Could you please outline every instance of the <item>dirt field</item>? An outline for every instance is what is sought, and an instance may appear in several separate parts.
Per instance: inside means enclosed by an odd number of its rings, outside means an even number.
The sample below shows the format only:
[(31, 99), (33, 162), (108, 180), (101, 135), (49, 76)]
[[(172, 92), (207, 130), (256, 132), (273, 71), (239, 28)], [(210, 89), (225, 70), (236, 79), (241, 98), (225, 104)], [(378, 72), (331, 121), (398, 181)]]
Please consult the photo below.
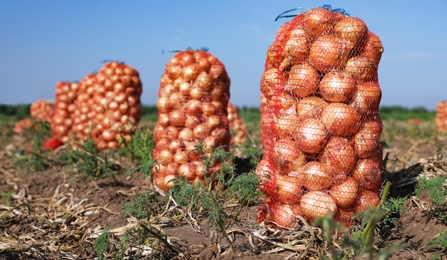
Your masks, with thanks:
[[(103, 252), (103, 259), (111, 259), (123, 244), (126, 230), (145, 230), (159, 232), (145, 237), (140, 244), (128, 242), (122, 258), (135, 259), (151, 259), (156, 250), (157, 259), (291, 259), (302, 257), (306, 259), (316, 259), (329, 254), (329, 246), (324, 242), (322, 230), (318, 228), (305, 229), (304, 224), (294, 230), (275, 231), (256, 222), (257, 203), (244, 207), (237, 220), (226, 223), (226, 231), (232, 241), (231, 245), (206, 218), (206, 214), (196, 213), (175, 205), (175, 201), (165, 198), (156, 215), (146, 222), (133, 217), (123, 216), (123, 206), (137, 195), (151, 190), (151, 184), (140, 174), (129, 175), (129, 169), (135, 169), (137, 163), (125, 158), (116, 158), (121, 170), (113, 176), (96, 180), (71, 172), (70, 165), (54, 165), (49, 169), (28, 173), (15, 167), (14, 151), (23, 144), (23, 139), (11, 137), (2, 139), (0, 157), (0, 242), (0, 259), (92, 259), (98, 256), (97, 238), (107, 229), (109, 245)], [(379, 228), (374, 238), (374, 245), (378, 251), (391, 245), (395, 246), (389, 259), (447, 259), (445, 248), (425, 246), (441, 232), (446, 229), (446, 222), (434, 213), (435, 207), (425, 191), (417, 199), (414, 195), (414, 185), (411, 181), (413, 177), (425, 175), (429, 177), (445, 174), (445, 164), (440, 158), (434, 159), (437, 150), (434, 141), (411, 140), (395, 137), (389, 145), (387, 170), (383, 176), (392, 180), (391, 196), (395, 198), (405, 197), (403, 212), (399, 215), (395, 226)], [(231, 220), (239, 207), (237, 202), (228, 201), (223, 208)], [(250, 165), (241, 156), (239, 165)], [(166, 234), (165, 240), (155, 239), (159, 234)]]

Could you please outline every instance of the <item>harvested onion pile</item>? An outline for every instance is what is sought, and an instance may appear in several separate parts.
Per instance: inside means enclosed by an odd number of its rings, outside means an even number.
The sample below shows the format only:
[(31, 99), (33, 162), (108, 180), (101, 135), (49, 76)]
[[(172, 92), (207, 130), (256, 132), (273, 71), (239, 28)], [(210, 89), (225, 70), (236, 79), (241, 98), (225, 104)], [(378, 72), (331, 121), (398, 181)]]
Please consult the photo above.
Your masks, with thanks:
[(447, 101), (441, 101), (437, 103), (436, 110), (435, 121), (437, 128), (438, 132), (443, 133), (445, 133), (447, 129)]
[(140, 120), (141, 116), (141, 104), (140, 97), (142, 93), (142, 84), (140, 80), (139, 73), (136, 69), (128, 65), (113, 61), (106, 63), (96, 75), (96, 81), (97, 85), (93, 90), (93, 100), (91, 109), (93, 117), (91, 119), (93, 126), (91, 133), (96, 146), (99, 150), (113, 149), (117, 148), (122, 139), (127, 142), (131, 140), (131, 135), (134, 131)]
[(228, 118), (230, 130), (232, 134), (232, 136), (230, 144), (233, 145), (241, 145), (245, 143), (247, 138), (247, 128), (245, 123), (240, 116), (237, 107), (235, 106), (230, 102), (229, 101), (227, 110), (228, 112)]
[(67, 142), (70, 137), (70, 132), (72, 128), (73, 124), (73, 114), (75, 110), (74, 103), (77, 97), (77, 93), (79, 88), (79, 82), (58, 82), (56, 85), (55, 95), (55, 99), (54, 112), (51, 123), (53, 137), (60, 139), (63, 143)]
[(261, 120), (264, 155), (256, 170), (257, 175), (262, 181), (258, 187), (266, 194), (265, 204), (260, 207), (258, 214), (258, 222), (271, 221), (282, 227), (293, 227), (296, 223), (296, 215), (301, 215), (310, 221), (330, 213), (345, 226), (349, 226), (355, 213), (378, 204), (381, 181), (380, 177), (382, 154), (380, 142), (382, 123), (378, 110), (382, 94), (378, 81), (378, 66), (383, 51), (383, 47), (378, 37), (370, 31), (361, 19), (334, 12), (329, 8), (315, 8), (297, 16), (280, 27), (274, 40), (268, 49), (264, 72), (261, 81), (261, 90), (267, 101)]
[[(201, 182), (205, 185), (205, 176), (214, 181), (213, 177), (219, 168), (219, 164), (213, 165), (207, 170), (201, 159), (202, 155), (211, 154), (213, 147), (224, 146), (228, 151), (231, 138), (228, 119), (227, 108), (230, 95), (229, 89), (230, 85), (230, 79), (227, 74), (224, 64), (211, 54), (203, 50), (194, 51), (190, 49), (175, 54), (167, 64), (161, 79), (157, 103), (158, 113), (158, 121), (154, 130), (154, 137), (156, 144), (152, 157), (162, 164), (154, 174), (154, 185), (164, 192), (171, 188), (174, 184), (171, 180), (180, 177), (192, 183)], [(199, 143), (203, 143), (203, 149), (197, 149)]]

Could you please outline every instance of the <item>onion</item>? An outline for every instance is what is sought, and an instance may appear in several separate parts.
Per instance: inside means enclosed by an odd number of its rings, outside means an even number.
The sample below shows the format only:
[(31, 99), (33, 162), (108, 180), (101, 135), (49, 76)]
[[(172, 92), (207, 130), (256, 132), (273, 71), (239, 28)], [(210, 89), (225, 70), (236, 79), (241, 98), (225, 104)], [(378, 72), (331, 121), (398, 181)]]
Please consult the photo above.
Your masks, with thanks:
[(212, 115), (207, 118), (206, 124), (210, 130), (212, 130), (221, 125), (225, 124), (226, 121), (224, 117), (222, 116), (216, 115)]
[(331, 196), (326, 193), (319, 191), (310, 191), (303, 195), (300, 202), (301, 209), (304, 215), (310, 219), (313, 220), (313, 219), (326, 216), (327, 214), (331, 214), (335, 215), (338, 209), (337, 204)]
[(286, 43), (284, 49), (285, 53), (287, 54), (289, 59), (291, 59), (296, 63), (303, 61), (306, 59), (309, 53), (310, 43), (310, 38), (306, 31), (305, 32), (304, 28), (299, 27), (295, 27), (290, 33), (290, 37), (289, 39)]
[(326, 8), (313, 8), (305, 13), (303, 19), (304, 27), (309, 34), (310, 35), (316, 37), (325, 34), (329, 34), (332, 32), (334, 24), (335, 13), (331, 12)]
[(163, 113), (159, 112), (161, 113), (158, 113), (158, 119), (157, 123), (164, 127), (166, 127), (170, 125), (169, 116), (169, 114)]
[(289, 92), (293, 95), (300, 98), (306, 97), (315, 93), (318, 88), (319, 78), (319, 73), (312, 66), (307, 63), (303, 63), (292, 66), (289, 73), (289, 77), (286, 85), (284, 89)]
[(333, 70), (339, 70), (343, 69), (345, 65), (349, 55), (349, 51), (353, 48), (353, 44), (351, 42), (344, 40), (332, 35), (323, 35), (316, 39), (312, 45), (310, 49), (309, 60), (312, 66), (316, 69), (323, 72), (327, 72)]
[(320, 162), (315, 161), (311, 161), (303, 166), (299, 171), (303, 174), (304, 178), (304, 186), (309, 190), (314, 191), (326, 189), (330, 187), (332, 183), (332, 177), (331, 168), (327, 166)]
[(181, 93), (177, 92), (176, 92), (174, 93), (173, 93), (169, 96), (168, 101), (169, 107), (173, 108), (174, 109), (181, 109), (182, 107), (186, 102), (185, 98)]
[(380, 200), (380, 198), (377, 192), (375, 192), (367, 190), (363, 190), (360, 194), (356, 201), (354, 208), (355, 213), (366, 210), (370, 208), (375, 207), (379, 204)]
[(309, 118), (320, 118), (322, 112), (327, 105), (328, 104), (326, 101), (319, 97), (311, 96), (312, 97), (307, 97), (298, 102), (296, 108), (299, 119), (302, 120)]
[(215, 63), (214, 64), (210, 62), (212, 64), (209, 70), (209, 74), (213, 80), (218, 79), (225, 75), (225, 68), (223, 64)]
[[(294, 136), (298, 143), (298, 147), (304, 152), (309, 153), (317, 153), (323, 148), (328, 137), (328, 134), (324, 125), (321, 120), (314, 118), (308, 118), (299, 123), (298, 128)], [(290, 126), (292, 129), (297, 126)]]
[(263, 74), (262, 74), (260, 86), (261, 92), (269, 99), (277, 93), (277, 91), (283, 87), (285, 83), (281, 72), (276, 68), (270, 68), (272, 69), (265, 70)]
[[(159, 93), (159, 97), (165, 97), (169, 98), (170, 95), (176, 92), (177, 92), (177, 90), (175, 86), (171, 84), (167, 84), (167, 85), (161, 88), (160, 87)], [(128, 94), (130, 93), (125, 93)]]
[(167, 149), (162, 149), (158, 154), (156, 159), (162, 163), (162, 164), (167, 165), (173, 161), (173, 154)]
[(306, 162), (306, 157), (304, 153), (298, 148), (297, 142), (289, 139), (281, 139), (283, 140), (278, 140), (275, 144), (273, 148), (273, 154), (272, 158), (273, 162), (283, 170), (287, 172), (295, 170)]
[(190, 95), (193, 99), (200, 100), (204, 95), (203, 90), (200, 88), (196, 87), (192, 87), (190, 90), (189, 96)]
[(347, 139), (340, 137), (332, 137), (326, 145), (320, 158), (321, 162), (329, 166), (334, 168), (334, 173), (339, 174), (348, 175), (354, 168), (356, 160), (355, 153), (353, 148)]
[(339, 209), (335, 217), (336, 222), (337, 221), (343, 226), (347, 228), (349, 228), (352, 224), (354, 220), (354, 216), (355, 216), (354, 212), (349, 209), (350, 210)]
[(184, 111), (182, 110), (175, 110), (169, 113), (169, 121), (172, 126), (184, 126), (186, 121), (187, 117)]
[(206, 71), (202, 71), (197, 77), (195, 80), (194, 85), (194, 87), (197, 87), (207, 92), (211, 90), (213, 86), (211, 77)]
[(299, 202), (301, 198), (303, 191), (303, 186), (298, 179), (285, 175), (277, 175), (276, 178), (276, 194), (275, 198), (280, 202), (288, 204), (294, 204)]
[(274, 196), (276, 193), (276, 175), (277, 175), (274, 170), (272, 163), (268, 160), (266, 159), (262, 159), (257, 165), (255, 173), (257, 177), (258, 177), (260, 181), (258, 185), (259, 189), (269, 196)]
[(194, 136), (193, 130), (192, 130), (189, 128), (183, 128), (178, 134), (178, 139), (181, 141), (189, 141), (193, 140)]
[(359, 184), (364, 189), (376, 191), (380, 189), (381, 185), (381, 171), (379, 165), (371, 159), (360, 159), (357, 163), (352, 176)]
[(382, 131), (382, 122), (379, 120), (370, 120), (364, 122), (359, 130), (355, 135), (352, 140), (353, 140), (353, 144), (356, 154), (360, 158), (368, 158), (372, 156), (377, 150), (381, 149), (380, 144), (380, 138)]
[(293, 110), (295, 110), (295, 107), (298, 101), (298, 99), (292, 96), (285, 92), (283, 92), (276, 95), (272, 96), (270, 100), (268, 100), (269, 106), (273, 108), (280, 108), (286, 111), (290, 108), (293, 107), (292, 111)]
[(171, 188), (175, 185), (174, 180), (178, 178), (174, 175), (166, 175), (164, 179), (164, 187), (165, 185), (166, 189), (170, 189)]
[(198, 68), (197, 64), (193, 63), (195, 64), (190, 64), (184, 67), (182, 73), (182, 79), (186, 81), (191, 81), (195, 80), (197, 76), (198, 76), (200, 72), (198, 69)]
[(200, 119), (196, 116), (188, 115), (185, 122), (185, 126), (190, 129), (192, 130), (200, 123)]
[(197, 141), (191, 141), (189, 142), (185, 142), (185, 151), (188, 156), (190, 160), (195, 161), (199, 160), (200, 158), (203, 154), (203, 152), (198, 150), (197, 148), (199, 144), (199, 142)]
[(226, 128), (215, 128), (215, 129), (211, 131), (211, 136), (215, 138), (216, 142), (216, 146), (226, 145), (226, 146), (230, 143), (231, 139), (231, 134), (227, 126)]
[(211, 102), (203, 102), (201, 108), (203, 112), (203, 114), (208, 116), (215, 115), (218, 110), (216, 108)]
[[(177, 139), (170, 141), (167, 146), (170, 151), (174, 153), (178, 150), (183, 149), (184, 147), (184, 143), (181, 141)], [(158, 141), (157, 144), (158, 146), (158, 143), (161, 141)]]
[(352, 107), (354, 107), (360, 114), (365, 115), (378, 110), (382, 96), (382, 92), (380, 87), (378, 83), (374, 82), (367, 82), (357, 85), (357, 86), (350, 103)]
[(170, 110), (170, 106), (168, 102), (168, 98), (166, 97), (159, 97), (156, 103), (157, 108), (160, 113), (168, 113)]
[(279, 203), (275, 203), (275, 206), (271, 206), (271, 210), (273, 214), (273, 221), (279, 226), (286, 228), (291, 228), (295, 226), (297, 222), (296, 217), (297, 216), (302, 214), (299, 204), (292, 205), (288, 204)]
[(193, 163), (184, 163), (180, 165), (178, 170), (179, 174), (179, 176), (182, 176), (187, 180), (191, 181), (195, 179), (197, 175), (196, 174), (196, 165)]
[(338, 207), (342, 208), (346, 208), (352, 205), (356, 200), (359, 190), (359, 186), (357, 182), (357, 181), (350, 177), (347, 177), (345, 181), (340, 184), (336, 185), (335, 185), (330, 189), (329, 193), (332, 197), (336, 203)]
[(275, 121), (274, 127), (278, 135), (278, 137), (282, 138), (290, 136), (292, 136), (296, 130), (296, 127), (299, 123), (299, 119), (296, 113), (295, 107), (291, 107), (285, 111), (284, 112), (279, 114)]
[(209, 135), (210, 131), (210, 129), (206, 123), (201, 123), (203, 124), (198, 124), (193, 130), (193, 132), (194, 138), (198, 139), (202, 139)]
[(342, 136), (349, 136), (357, 132), (360, 126), (361, 121), (361, 117), (359, 113), (351, 106), (341, 103), (329, 103), (326, 107), (322, 112), (321, 119), (323, 123), (329, 131), (337, 135)]
[(356, 83), (353, 77), (349, 73), (342, 71), (331, 71), (326, 74), (321, 81), (319, 87), (319, 91), (322, 97), (326, 100), (332, 102), (345, 102), (349, 100), (353, 94), (356, 88)]
[(368, 31), (365, 44), (363, 49), (360, 55), (363, 56), (371, 58), (375, 63), (377, 65), (378, 65), (381, 59), (382, 53), (384, 52), (384, 48), (378, 36), (373, 33), (370, 31)]
[[(188, 157), (185, 151), (178, 150), (174, 152), (173, 161), (179, 164), (183, 164), (187, 162), (188, 162)], [(172, 151), (171, 149), (170, 151)]]
[(169, 140), (173, 140), (178, 138), (179, 136), (179, 130), (174, 126), (169, 126), (164, 129), (164, 134)]
[(378, 73), (376, 64), (373, 59), (363, 56), (355, 56), (347, 60), (344, 70), (348, 73), (351, 74), (354, 79), (359, 83), (371, 81), (377, 81)]
[(354, 17), (345, 16), (345, 17), (337, 22), (334, 27), (334, 34), (340, 38), (344, 39), (349, 41), (355, 45), (361, 45), (364, 41), (368, 31), (368, 29), (364, 21), (363, 22), (360, 18)]
[(201, 162), (193, 162), (193, 163), (195, 166), (195, 171), (197, 178), (204, 178), (207, 170), (205, 165)]
[(200, 101), (200, 100), (195, 99), (191, 99), (183, 106), (182, 111), (183, 109), (188, 116), (192, 116), (196, 115), (198, 116), (202, 114), (202, 107), (201, 109), (202, 104)]

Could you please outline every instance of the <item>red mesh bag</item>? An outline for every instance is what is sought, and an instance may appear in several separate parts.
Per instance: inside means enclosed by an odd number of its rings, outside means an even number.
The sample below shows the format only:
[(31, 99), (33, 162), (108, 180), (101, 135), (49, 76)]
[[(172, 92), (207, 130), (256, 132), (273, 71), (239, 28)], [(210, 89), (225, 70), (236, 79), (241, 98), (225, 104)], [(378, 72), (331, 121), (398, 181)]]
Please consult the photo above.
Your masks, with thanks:
[(77, 82), (58, 82), (56, 85), (55, 95), (55, 99), (54, 112), (51, 123), (52, 133), (53, 131), (53, 137), (57, 138), (63, 142), (63, 143), (67, 142), (70, 137), (70, 132), (73, 126), (73, 118), (75, 110), (75, 102), (80, 84)]
[(128, 65), (118, 62), (113, 61), (105, 64), (96, 75), (96, 82), (97, 86), (93, 88), (92, 114), (92, 129), (91, 134), (97, 148), (101, 150), (114, 149), (118, 147), (121, 140), (126, 142), (130, 141), (131, 137), (139, 122), (141, 117), (141, 103), (140, 99), (142, 92), (142, 84), (140, 80), (139, 73), (136, 69)]
[[(160, 191), (167, 191), (175, 184), (170, 180), (181, 177), (190, 183), (202, 182), (204, 185), (206, 176), (214, 181), (213, 177), (219, 168), (219, 164), (213, 165), (207, 172), (201, 158), (201, 157), (212, 152), (214, 147), (223, 146), (228, 152), (231, 139), (231, 135), (229, 127), (227, 106), (230, 96), (230, 80), (223, 63), (210, 53), (204, 50), (195, 50), (189, 49), (177, 53), (170, 59), (161, 78), (157, 101), (158, 115), (158, 120), (154, 130), (154, 137), (156, 145), (152, 157), (160, 162), (160, 166), (154, 174), (154, 184)], [(197, 147), (202, 142), (204, 149), (199, 152)]]
[(38, 100), (34, 102), (33, 102), (30, 107), (30, 113), (31, 117), (33, 117), (37, 120), (45, 121), (47, 122), (51, 122), (53, 114), (54, 106), (53, 102), (46, 100)]
[(312, 222), (316, 218), (330, 213), (345, 226), (350, 226), (354, 213), (378, 204), (381, 184), (380, 178), (382, 154), (380, 139), (382, 123), (378, 110), (382, 93), (378, 81), (378, 66), (383, 51), (383, 47), (378, 37), (370, 31), (361, 19), (324, 7), (312, 9), (295, 17), (281, 26), (268, 50), (260, 87), (266, 103), (261, 115), (261, 127), (264, 155), (256, 170), (256, 174), (261, 180), (259, 187), (265, 194), (266, 198), (258, 213), (258, 222), (272, 221), (280, 226), (290, 228), (296, 224), (296, 215), (300, 215)]
[(436, 112), (435, 118), (435, 122), (437, 127), (438, 132), (443, 133), (445, 133), (447, 129), (447, 101), (439, 101), (436, 107), (435, 113)]
[(235, 106), (230, 102), (229, 101), (227, 111), (228, 109), (228, 117), (229, 125), (232, 136), (230, 144), (235, 146), (244, 144), (246, 142), (247, 138), (247, 127), (245, 123), (240, 116), (239, 112), (236, 106)]

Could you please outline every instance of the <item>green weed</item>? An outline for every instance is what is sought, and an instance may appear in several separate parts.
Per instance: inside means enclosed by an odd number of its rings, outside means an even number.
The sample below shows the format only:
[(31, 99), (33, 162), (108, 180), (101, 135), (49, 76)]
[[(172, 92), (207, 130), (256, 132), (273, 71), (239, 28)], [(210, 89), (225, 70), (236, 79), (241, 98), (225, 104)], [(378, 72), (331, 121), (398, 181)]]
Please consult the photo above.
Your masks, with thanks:
[(111, 239), (112, 233), (108, 230), (110, 229), (107, 229), (94, 241), (93, 246), (97, 254), (99, 260), (106, 259), (104, 255), (109, 248), (111, 247)]
[(425, 190), (430, 198), (436, 205), (443, 205), (447, 197), (447, 191), (444, 187), (443, 185), (445, 182), (447, 178), (447, 176), (440, 176), (438, 177), (433, 178), (427, 179), (429, 178), (423, 177), (419, 178), (418, 182), (416, 185), (415, 190), (415, 194), (418, 198), (420, 196), (421, 192)]
[(429, 248), (436, 251), (435, 256), (431, 259), (437, 260), (441, 260), (447, 253), (447, 231), (443, 231), (437, 234), (435, 239), (428, 242), (424, 247), (425, 248)]

